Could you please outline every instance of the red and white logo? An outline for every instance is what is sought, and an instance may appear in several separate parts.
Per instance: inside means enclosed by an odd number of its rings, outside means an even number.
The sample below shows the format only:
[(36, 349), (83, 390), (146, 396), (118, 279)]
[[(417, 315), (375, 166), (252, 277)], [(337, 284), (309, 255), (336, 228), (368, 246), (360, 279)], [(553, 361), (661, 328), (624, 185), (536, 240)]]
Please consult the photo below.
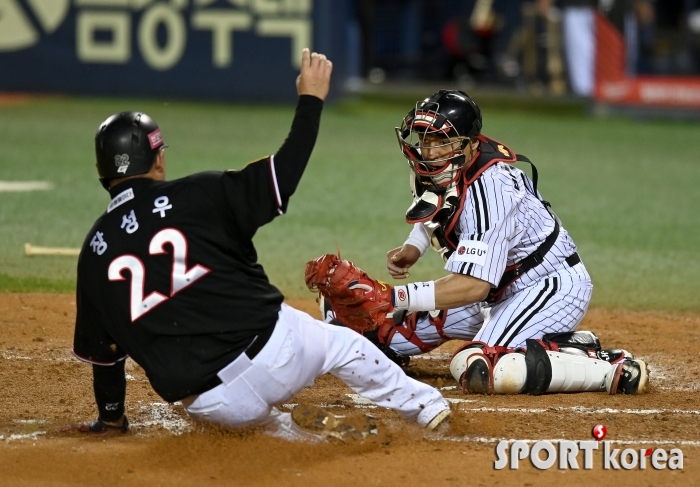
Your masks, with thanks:
[(156, 129), (156, 130), (148, 134), (148, 137), (151, 149), (155, 149), (163, 145), (163, 140), (160, 129)]
[(407, 297), (406, 294), (406, 292), (402, 289), (400, 289), (397, 294), (400, 301), (405, 301)]
[(464, 246), (460, 246), (457, 251), (458, 255), (463, 255), (465, 253), (466, 249)]
[(605, 425), (599, 424), (595, 426), (594, 426), (592, 430), (592, 435), (597, 441), (601, 441), (602, 440), (606, 437), (607, 433), (607, 429)]

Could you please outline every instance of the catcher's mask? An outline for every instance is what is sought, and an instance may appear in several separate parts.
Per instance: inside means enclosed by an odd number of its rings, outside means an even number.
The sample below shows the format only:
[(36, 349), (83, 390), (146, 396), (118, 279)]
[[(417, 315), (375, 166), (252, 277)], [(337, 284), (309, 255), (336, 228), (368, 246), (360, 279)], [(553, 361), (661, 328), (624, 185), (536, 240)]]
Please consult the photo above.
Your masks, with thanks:
[(109, 117), (100, 125), (95, 136), (96, 163), (101, 182), (105, 189), (109, 189), (109, 180), (147, 173), (151, 170), (156, 156), (162, 148), (167, 147), (164, 143), (159, 127), (153, 119), (144, 113), (138, 112), (122, 112)]
[[(480, 134), (482, 121), (480, 109), (472, 99), (464, 92), (452, 90), (442, 90), (417, 103), (415, 108), (409, 112), (402, 122), (401, 127), (395, 128), (400, 147), (420, 185), (430, 191), (440, 193), (455, 184), (467, 162), (464, 151), (474, 137)], [(449, 146), (450, 151), (437, 159), (428, 160), (422, 155), (430, 150), (436, 150)]]

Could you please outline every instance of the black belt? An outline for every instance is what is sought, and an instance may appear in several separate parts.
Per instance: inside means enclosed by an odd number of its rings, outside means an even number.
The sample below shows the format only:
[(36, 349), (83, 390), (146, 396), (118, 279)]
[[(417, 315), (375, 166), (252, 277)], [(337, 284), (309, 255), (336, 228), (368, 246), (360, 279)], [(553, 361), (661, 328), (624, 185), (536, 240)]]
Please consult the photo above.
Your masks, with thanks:
[(544, 257), (554, 244), (558, 237), (559, 233), (559, 224), (555, 217), (555, 225), (553, 230), (550, 234), (534, 252), (516, 264), (506, 267), (505, 271), (497, 287), (491, 290), (486, 299), (486, 302), (493, 303), (500, 301), (506, 288), (524, 274), (544, 261)]
[(254, 337), (252, 341), (244, 351), (244, 352), (248, 357), (249, 359), (253, 359), (262, 349), (269, 340), (275, 328), (274, 325), (268, 329), (264, 330)]
[[(262, 331), (252, 339), (252, 340), (243, 352), (251, 361), (262, 350), (269, 340), (276, 326), (274, 326)], [(222, 380), (216, 374), (211, 380), (204, 385), (201, 391), (195, 394), (201, 394), (208, 391), (221, 384)]]

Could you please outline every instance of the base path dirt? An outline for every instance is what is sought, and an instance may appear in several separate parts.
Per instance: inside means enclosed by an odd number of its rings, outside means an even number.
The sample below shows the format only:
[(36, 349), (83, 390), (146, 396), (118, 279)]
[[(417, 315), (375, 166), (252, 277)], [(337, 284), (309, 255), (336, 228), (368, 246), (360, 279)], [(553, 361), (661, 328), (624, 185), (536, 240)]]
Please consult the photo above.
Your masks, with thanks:
[[(652, 390), (642, 396), (610, 396), (603, 393), (556, 394), (539, 396), (483, 396), (462, 394), (449, 372), (449, 359), (459, 342), (448, 342), (429, 354), (413, 358), (406, 370), (410, 376), (438, 387), (453, 404), (454, 417), (448, 430), (430, 434), (388, 410), (376, 408), (331, 376), (323, 376), (280, 408), (287, 410), (302, 402), (324, 406), (339, 416), (365, 412), (377, 417), (389, 430), (391, 441), (349, 445), (292, 443), (269, 437), (259, 430), (227, 431), (191, 422), (179, 403), (168, 404), (154, 393), (139, 366), (128, 360), (127, 414), (133, 426), (129, 434), (104, 440), (60, 432), (64, 426), (96, 417), (90, 366), (74, 359), (71, 348), (75, 307), (74, 296), (57, 294), (0, 294), (0, 486), (163, 486), (276, 485), (313, 487), (370, 485), (395, 486), (539, 486), (584, 485), (687, 486), (700, 485), (700, 365), (700, 314), (591, 310), (580, 328), (596, 332), (605, 348), (622, 347), (650, 363)], [(683, 453), (683, 469), (654, 470), (647, 456), (646, 468), (604, 470), (602, 448), (593, 452), (593, 469), (583, 470), (583, 452), (577, 458), (579, 468), (537, 470), (527, 459), (520, 461), (518, 470), (495, 470), (496, 444), (503, 439), (538, 440), (591, 440), (591, 430), (595, 424), (605, 424), (612, 448), (641, 450), (680, 449)], [(291, 305), (318, 316), (314, 301), (289, 301)]]

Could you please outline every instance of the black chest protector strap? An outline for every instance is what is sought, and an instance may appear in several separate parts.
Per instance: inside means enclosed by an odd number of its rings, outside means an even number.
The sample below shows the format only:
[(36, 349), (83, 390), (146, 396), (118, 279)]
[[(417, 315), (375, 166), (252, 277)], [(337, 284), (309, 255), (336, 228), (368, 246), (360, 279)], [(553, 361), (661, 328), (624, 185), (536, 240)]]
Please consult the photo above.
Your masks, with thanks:
[[(554, 229), (550, 234), (535, 251), (524, 259), (517, 263), (507, 267), (499, 282), (498, 286), (490, 291), (486, 299), (487, 303), (494, 303), (500, 300), (506, 288), (527, 272), (542, 263), (546, 254), (548, 253), (558, 238), (560, 227), (560, 223), (558, 217), (552, 212), (550, 202), (540, 199), (543, 205), (553, 218), (555, 223)], [(518, 154), (517, 161), (530, 164), (532, 171), (533, 193), (539, 199), (537, 191), (538, 173), (535, 165), (525, 156)]]
[(524, 259), (517, 263), (507, 267), (501, 278), (497, 287), (491, 290), (486, 299), (487, 303), (494, 303), (500, 300), (506, 288), (527, 272), (540, 264), (544, 261), (544, 257), (554, 244), (558, 237), (560, 228), (558, 220), (555, 217), (555, 225), (553, 230), (550, 234), (534, 252)]

